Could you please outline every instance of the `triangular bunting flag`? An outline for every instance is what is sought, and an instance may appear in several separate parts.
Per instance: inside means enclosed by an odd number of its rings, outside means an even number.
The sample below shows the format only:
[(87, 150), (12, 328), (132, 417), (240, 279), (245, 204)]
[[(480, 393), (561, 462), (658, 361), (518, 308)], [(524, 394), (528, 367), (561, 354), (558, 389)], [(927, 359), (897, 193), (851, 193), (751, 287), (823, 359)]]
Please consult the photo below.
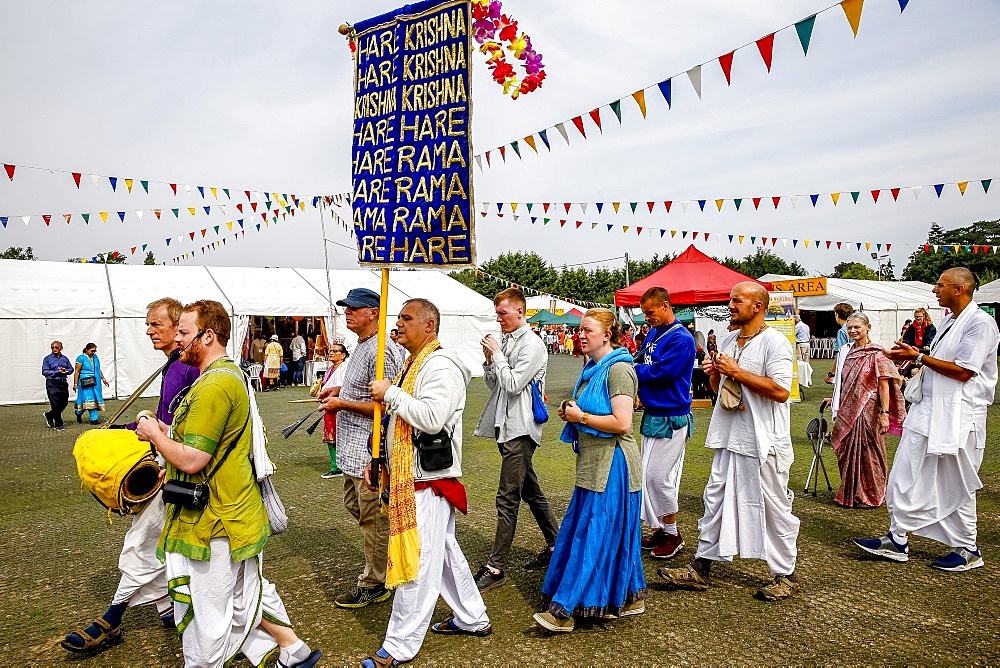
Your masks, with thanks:
[(205, 210), (206, 215), (210, 215), (211, 209), (211, 207), (209, 206), (203, 206), (205, 207), (201, 207)]
[(577, 116), (571, 119), (573, 123), (584, 138), (586, 138), (585, 131), (583, 123), (583, 120), (581, 116)]
[(616, 214), (619, 212), (620, 202), (613, 202), (612, 204)]
[(922, 188), (922, 186), (914, 186), (916, 187), (911, 187), (911, 191), (913, 192), (915, 200), (919, 198), (919, 195)]
[(835, 207), (837, 205), (839, 200), (840, 194), (839, 192), (835, 193), (831, 193), (831, 197), (834, 205)]
[(21, 218), (25, 226), (29, 225), (29, 224), (31, 217), (30, 215), (28, 216), (22, 216)]
[(89, 225), (89, 220), (90, 214), (88, 213), (85, 213), (81, 214), (84, 219), (85, 223)]
[(643, 117), (646, 118), (646, 107), (644, 94), (644, 90), (642, 89), (633, 93), (632, 96), (636, 101)]
[(772, 199), (774, 209), (777, 209), (781, 198), (780, 196), (774, 196), (770, 199)]
[(647, 202), (647, 206), (650, 214), (652, 212), (655, 205), (655, 202)]
[(213, 198), (217, 199), (217, 188), (215, 187), (210, 187), (210, 190), (213, 195)]
[(641, 235), (642, 231), (645, 228), (641, 227), (637, 227), (637, 235)]
[(5, 162), (4, 167), (10, 181), (12, 181), (14, 176), (16, 166), (11, 164), (6, 164)]
[(589, 115), (598, 127), (600, 132), (603, 133), (603, 130), (601, 126), (601, 122), (599, 108), (595, 108), (595, 109), (591, 111)]
[(116, 192), (117, 181), (117, 177), (109, 177), (109, 182), (111, 186), (113, 191)]
[(898, 0), (900, 7), (901, 13), (904, 11), (909, 1), (910, 0)]
[(665, 207), (666, 212), (669, 213), (671, 209), (672, 201), (668, 200), (663, 202)]
[(107, 221), (108, 216), (108, 212), (100, 212), (100, 216), (103, 222), (106, 223)]
[(668, 110), (671, 106), (671, 79), (667, 79), (657, 84), (660, 91), (665, 100), (668, 105)]
[(810, 198), (813, 206), (816, 207), (819, 196), (818, 194), (812, 194), (814, 195), (810, 195)]
[(852, 191), (851, 194), (853, 200), (856, 205), (860, 195), (860, 191)]
[(754, 206), (755, 210), (759, 209), (759, 205), (761, 201), (762, 197), (754, 197), (752, 199)]
[(74, 181), (77, 188), (79, 189), (80, 187), (81, 173), (73, 172), (72, 175)]
[[(503, 163), (504, 161), (505, 163), (505, 152), (506, 146), (500, 146), (499, 149), (498, 149), (501, 155)], [(268, 202), (268, 208), (270, 204)]]
[(533, 135), (530, 135), (523, 138), (523, 141), (528, 144), (537, 155), (537, 149), (535, 140)]
[(125, 214), (125, 212), (124, 211), (120, 211), (116, 213), (119, 217), (121, 222), (124, 222)]
[(699, 207), (701, 211), (704, 211), (705, 203), (706, 205), (706, 200), (702, 199), (698, 201)]
[(609, 103), (609, 106), (615, 114), (620, 125), (621, 123), (621, 100), (616, 100)]
[(938, 198), (940, 198), (943, 190), (944, 184), (936, 184), (938, 185), (934, 185), (935, 190)]
[(872, 190), (871, 193), (873, 200), (874, 203), (877, 203), (880, 194), (880, 190)]
[(685, 239), (688, 233), (688, 231), (682, 230), (682, 239)]
[(204, 198), (204, 187), (202, 186), (197, 186), (197, 188), (202, 198)]
[(538, 134), (545, 146), (547, 150), (551, 151), (551, 147), (547, 138), (547, 130), (540, 130)]
[(127, 187), (127, 192), (131, 193), (134, 180), (132, 179), (125, 179), (125, 183)]
[(610, 232), (613, 227), (613, 225), (611, 224), (607, 224), (607, 228), (609, 232)]
[(148, 194), (149, 190), (149, 181), (147, 180), (140, 180), (140, 183), (146, 193)]
[(982, 186), (984, 190), (984, 193), (988, 193), (989, 188), (991, 184), (992, 179), (986, 179), (981, 181)]
[(957, 184), (959, 189), (962, 196), (964, 196), (966, 189), (968, 185), (968, 181), (964, 181), (966, 182), (958, 182)]
[(634, 214), (636, 210), (638, 202), (631, 202), (630, 205), (632, 214)]
[(601, 214), (603, 209), (604, 203), (599, 201), (596, 205), (598, 213), (599, 214)]
[(100, 177), (99, 175), (91, 174), (90, 177), (96, 189), (97, 188), (98, 188), (100, 184)]
[(196, 208), (194, 207), (188, 207), (188, 210), (191, 215), (194, 216), (196, 215)]
[(723, 199), (716, 199), (715, 202), (717, 206), (717, 209), (721, 212), (723, 205), (723, 204), (725, 200)]
[(719, 57), (718, 60), (723, 71), (727, 81), (727, 85), (731, 85), (731, 70), (735, 51), (732, 51)]
[(474, 157), (477, 165), (482, 172), (482, 156), (480, 155), (475, 155)]
[(699, 99), (701, 99), (702, 95), (701, 90), (702, 86), (701, 65), (696, 66), (696, 67), (689, 69), (686, 73)]
[(856, 38), (858, 31), (863, 8), (864, 0), (843, 0), (840, 4), (851, 27), (855, 38)]
[(51, 221), (51, 215), (49, 214), (43, 214), (42, 216), (44, 223), (45, 221), (46, 226), (49, 226)]
[(563, 123), (558, 123), (555, 127), (560, 134), (568, 146), (570, 143), (568, 133)]
[(890, 189), (890, 191), (894, 201), (897, 201), (900, 190), (900, 188), (896, 187), (898, 188), (894, 188)]
[(67, 224), (70, 224), (72, 214), (63, 214), (63, 216)]
[(765, 64), (768, 72), (770, 72), (771, 68), (774, 37), (773, 33), (756, 41), (756, 45)]
[(742, 202), (742, 198), (738, 198), (733, 200), (737, 211), (739, 211)]
[(521, 156), (519, 148), (519, 141), (515, 140), (511, 142), (511, 145), (520, 160)]
[(143, 216), (144, 212), (143, 210), (137, 210), (136, 209), (135, 214), (139, 220), (141, 220)]
[(739, 238), (739, 243), (742, 244), (744, 240), (745, 236), (746, 235), (739, 235), (738, 240)]
[(804, 56), (807, 55), (811, 39), (811, 36), (815, 22), (816, 14), (795, 24), (795, 29), (804, 53)]

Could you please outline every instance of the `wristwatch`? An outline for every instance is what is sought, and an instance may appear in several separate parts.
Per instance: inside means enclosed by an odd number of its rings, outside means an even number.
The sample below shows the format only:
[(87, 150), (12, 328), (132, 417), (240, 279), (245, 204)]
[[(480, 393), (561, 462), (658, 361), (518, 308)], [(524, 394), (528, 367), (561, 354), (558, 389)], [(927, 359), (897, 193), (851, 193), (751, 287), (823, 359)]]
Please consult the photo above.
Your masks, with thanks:
[(922, 361), (924, 357), (924, 353), (920, 353), (915, 359), (915, 364), (919, 365), (922, 364)]
[(586, 426), (590, 423), (589, 422), (590, 414), (585, 412), (582, 416), (581, 419), (581, 423)]

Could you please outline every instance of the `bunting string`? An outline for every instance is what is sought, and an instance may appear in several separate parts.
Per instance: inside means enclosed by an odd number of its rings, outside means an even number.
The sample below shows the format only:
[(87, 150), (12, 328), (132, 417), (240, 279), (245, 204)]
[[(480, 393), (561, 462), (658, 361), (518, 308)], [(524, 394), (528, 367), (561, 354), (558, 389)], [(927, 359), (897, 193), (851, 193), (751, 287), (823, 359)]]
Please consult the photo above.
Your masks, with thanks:
[(608, 213), (621, 214), (653, 213), (661, 210), (666, 213), (687, 212), (692, 205), (697, 205), (697, 211), (704, 212), (706, 208), (720, 212), (725, 208), (741, 211), (759, 211), (762, 206), (766, 209), (777, 209), (784, 202), (796, 209), (800, 202), (815, 208), (828, 200), (835, 208), (842, 201), (849, 201), (856, 205), (863, 200), (870, 200), (874, 204), (891, 200), (896, 203), (904, 191), (909, 191), (917, 201), (924, 190), (933, 190), (938, 200), (944, 193), (957, 190), (960, 196), (965, 196), (971, 183), (982, 189), (984, 194), (989, 194), (992, 179), (981, 179), (976, 181), (945, 182), (922, 186), (901, 186), (808, 194), (760, 196), (735, 198), (731, 197), (681, 200), (662, 200), (598, 202), (477, 202), (476, 206), (485, 211), (496, 205), (498, 214), (506, 207), (511, 214), (523, 205), (530, 215), (538, 206), (544, 214), (563, 212), (568, 215), (575, 209), (585, 216), (591, 208), (601, 215), (610, 204)]
[[(889, 251), (893, 244), (889, 242), (853, 241), (840, 241), (778, 237), (774, 236), (681, 230), (660, 228), (653, 226), (622, 225), (611, 223), (587, 222), (579, 220), (561, 219), (537, 216), (509, 214), (515, 222), (522, 218), (529, 218), (532, 224), (536, 224), (540, 221), (543, 226), (553, 222), (558, 222), (560, 228), (583, 229), (594, 230), (604, 226), (609, 233), (616, 228), (627, 234), (632, 229), (637, 236), (645, 234), (663, 239), (668, 232), (673, 240), (680, 233), (682, 241), (690, 238), (692, 242), (709, 241), (714, 237), (717, 244), (727, 240), (730, 245), (734, 244), (741, 245), (748, 241), (751, 246), (759, 245), (776, 247), (780, 241), (783, 247), (787, 247), (790, 241), (793, 249), (801, 245), (805, 248), (845, 251), (855, 250), (860, 251), (863, 246), (868, 253), (874, 247), (878, 251)], [(496, 217), (503, 218), (508, 214), (496, 213)], [(487, 216), (489, 212), (481, 211), (483, 217)]]
[[(711, 59), (619, 98), (512, 141), (474, 156), (479, 168), (483, 171), (482, 158), (486, 160), (488, 169), (491, 165), (491, 153), (498, 152), (505, 163), (508, 146), (521, 160), (521, 143), (528, 145), (535, 153), (539, 153), (536, 135), (547, 151), (551, 152), (552, 148), (549, 131), (556, 130), (568, 147), (570, 143), (569, 125), (574, 127), (582, 139), (586, 141), (587, 117), (599, 132), (603, 135), (601, 110), (606, 108), (613, 112), (618, 122), (622, 124), (622, 103), (633, 99), (644, 120), (647, 116), (646, 91), (659, 91), (668, 109), (673, 108), (673, 79), (687, 78), (699, 100), (702, 99), (702, 67), (716, 61), (722, 70), (728, 86), (732, 86), (732, 66), (736, 52), (749, 49), (758, 53), (768, 73), (771, 71), (774, 39), (778, 33), (794, 30), (796, 37), (805, 57), (808, 53), (817, 16), (840, 7), (856, 39), (858, 33), (864, 0), (843, 0), (798, 21), (731, 50), (723, 55)], [(910, 0), (897, 0), (901, 15)]]

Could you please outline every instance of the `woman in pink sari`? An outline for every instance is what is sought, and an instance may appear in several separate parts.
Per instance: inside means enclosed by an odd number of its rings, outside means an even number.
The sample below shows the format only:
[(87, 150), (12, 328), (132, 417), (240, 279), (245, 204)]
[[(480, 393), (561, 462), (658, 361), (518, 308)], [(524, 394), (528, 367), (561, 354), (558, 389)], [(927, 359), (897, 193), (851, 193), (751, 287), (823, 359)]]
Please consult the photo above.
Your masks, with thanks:
[(846, 322), (848, 336), (854, 343), (842, 347), (838, 356), (833, 399), (823, 400), (832, 403), (834, 422), (831, 438), (840, 469), (841, 483), (834, 500), (837, 504), (847, 508), (873, 508), (884, 504), (887, 484), (886, 433), (900, 434), (905, 413), (899, 374), (893, 362), (885, 355), (882, 347), (869, 341), (870, 323), (864, 312), (854, 312)]

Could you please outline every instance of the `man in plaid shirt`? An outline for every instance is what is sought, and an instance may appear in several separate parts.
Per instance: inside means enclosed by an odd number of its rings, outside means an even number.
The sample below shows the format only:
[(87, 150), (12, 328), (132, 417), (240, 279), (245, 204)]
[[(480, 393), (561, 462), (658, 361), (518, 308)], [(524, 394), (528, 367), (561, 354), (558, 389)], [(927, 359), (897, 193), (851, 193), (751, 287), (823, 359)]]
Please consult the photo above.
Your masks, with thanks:
[[(337, 430), (336, 464), (343, 473), (345, 506), (361, 527), (364, 543), (365, 566), (355, 587), (335, 599), (336, 606), (346, 608), (359, 608), (388, 599), (391, 595), (385, 586), (389, 526), (387, 518), (380, 513), (378, 492), (369, 491), (363, 479), (364, 469), (371, 460), (369, 443), (373, 428), (374, 405), (368, 386), (375, 378), (380, 295), (364, 287), (349, 290), (348, 297), (335, 303), (344, 308), (347, 327), (358, 336), (358, 343), (350, 357), (342, 385), (320, 394), (322, 410), (337, 411)], [(386, 345), (384, 376), (387, 380), (395, 378), (404, 361), (398, 345)]]

